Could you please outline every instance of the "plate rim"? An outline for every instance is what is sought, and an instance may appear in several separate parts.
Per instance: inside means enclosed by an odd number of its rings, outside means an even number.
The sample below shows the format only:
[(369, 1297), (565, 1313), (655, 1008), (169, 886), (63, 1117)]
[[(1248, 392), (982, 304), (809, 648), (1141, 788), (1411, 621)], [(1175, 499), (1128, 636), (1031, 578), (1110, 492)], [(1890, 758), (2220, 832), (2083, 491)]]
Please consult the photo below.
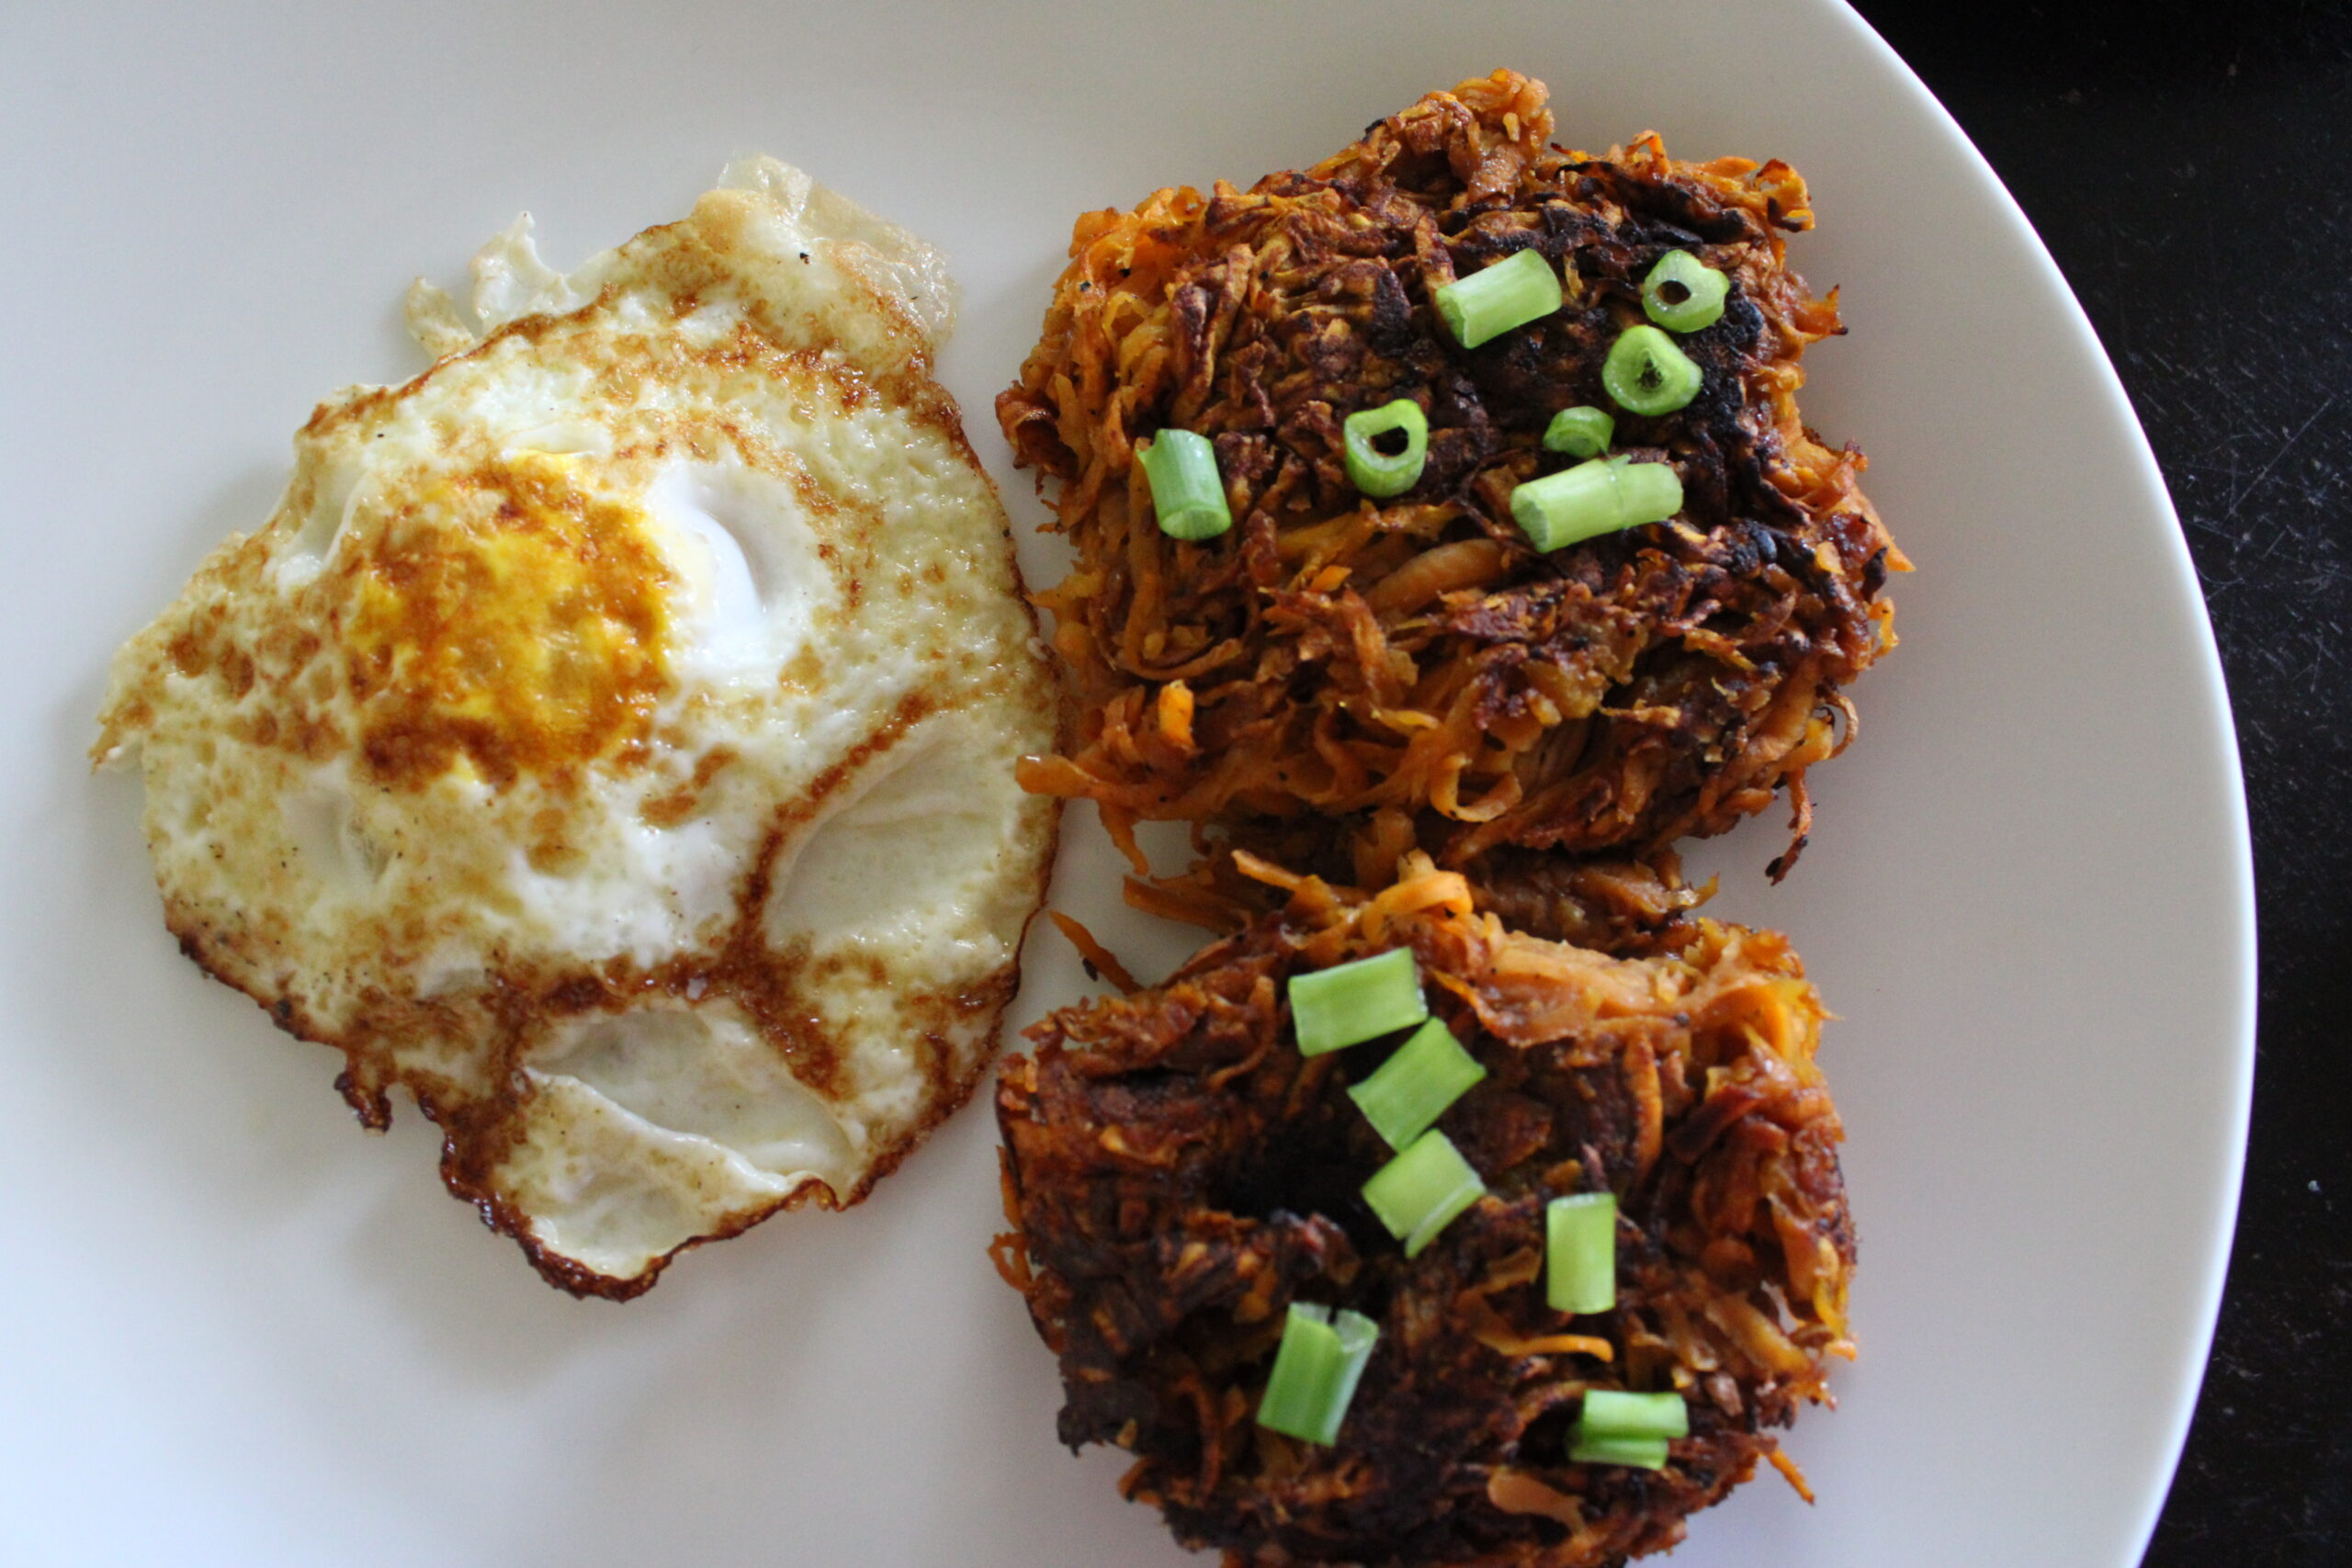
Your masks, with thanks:
[(2209, 1188), (2217, 1200), (2192, 1303), (2199, 1329), (2191, 1335), (2174, 1371), (2175, 1397), (2164, 1441), (2168, 1459), (2144, 1486), (2132, 1562), (2144, 1557), (2173, 1485), (2201, 1393), (2224, 1295), (2243, 1193), (2257, 1052), (2259, 950), (2252, 838), (2244, 766), (2230, 695), (2211, 615), (2168, 485), (2123, 381), (2080, 299), (2024, 209), (1963, 127), (1905, 61), (1847, 0), (1816, 0), (1851, 31), (1925, 116), (1957, 150), (2042, 282), (2057, 299), (2073, 341), (2068, 352), (2094, 366), (2108, 415), (2126, 431), (2129, 459), (2164, 524), (2162, 547), (2175, 592), (2191, 604), (2198, 692), (2215, 761), (2221, 765), (2226, 840), (2221, 846), (2229, 868), (2229, 906), (2221, 915), (2233, 938), (2223, 956), (2230, 996), (2230, 1037), (2220, 1042), (2229, 1068), (2225, 1156)]
[[(2226, 1147), (2221, 1168), (2199, 1179), (2197, 1190), (2214, 1203), (2193, 1291), (2173, 1299), (2202, 1327), (2177, 1342), (2179, 1360), (2164, 1371), (2176, 1390), (2166, 1432), (2148, 1434), (2171, 1457), (2140, 1481), (2138, 1552), (2144, 1553), (2169, 1493), (2199, 1396), (2224, 1292), (2245, 1183), (2246, 1147), (2256, 1060), (2259, 960), (2252, 844), (2243, 762), (2213, 626), (2172, 497), (2120, 378), (2077, 298), (2030, 221), (1967, 133), (1893, 48), (1844, 0), (1780, 0), (1792, 12), (1811, 5), (1827, 28), (1843, 27), (1918, 113), (1922, 129), (1962, 153), (1960, 161), (2006, 226), (1989, 243), (2018, 243), (2017, 253), (2049, 288), (2070, 335), (2060, 352), (2077, 363), (2091, 365), (2104, 397), (2100, 416), (2118, 421), (2126, 434), (2118, 460), (2129, 463), (2166, 536), (2163, 546), (2170, 589), (2194, 608), (2185, 627), (2192, 637), (2195, 690), (2183, 692), (2183, 707), (2200, 704), (2222, 793), (2213, 802), (2227, 831), (2201, 847), (2226, 862), (2228, 905), (2210, 911), (2215, 929), (2231, 939), (2215, 946), (2212, 981), (2230, 989), (2227, 1030), (2198, 1048), (2226, 1072), (2229, 1096), (2206, 1122)], [(54, 704), (56, 686), (45, 680), (28, 683), (42, 705)], [(986, 426), (986, 411), (967, 408), (968, 422)], [(430, 1183), (423, 1172), (409, 1172), (409, 1181)], [(80, 682), (90, 672), (76, 669), (66, 673)], [(28, 209), (47, 205), (36, 195)]]

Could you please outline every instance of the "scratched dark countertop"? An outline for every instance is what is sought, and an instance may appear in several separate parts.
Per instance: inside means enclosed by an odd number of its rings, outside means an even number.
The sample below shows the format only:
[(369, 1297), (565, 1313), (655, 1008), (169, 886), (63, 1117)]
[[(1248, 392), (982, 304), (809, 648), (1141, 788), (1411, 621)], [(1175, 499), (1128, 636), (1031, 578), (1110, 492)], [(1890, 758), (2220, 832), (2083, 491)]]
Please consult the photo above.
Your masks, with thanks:
[(1951, 111), (2021, 203), (2086, 310), (2133, 400), (2178, 511), (2217, 634), (2245, 772), (2256, 866), (2261, 976), (2257, 1067), (2245, 1180), (2223, 1307), (2197, 1413), (2145, 1568), (2309, 1568), (2352, 1562), (2352, 5), (2269, 1), (2136, 5), (2120, 24), (2103, 5), (1855, 3)]

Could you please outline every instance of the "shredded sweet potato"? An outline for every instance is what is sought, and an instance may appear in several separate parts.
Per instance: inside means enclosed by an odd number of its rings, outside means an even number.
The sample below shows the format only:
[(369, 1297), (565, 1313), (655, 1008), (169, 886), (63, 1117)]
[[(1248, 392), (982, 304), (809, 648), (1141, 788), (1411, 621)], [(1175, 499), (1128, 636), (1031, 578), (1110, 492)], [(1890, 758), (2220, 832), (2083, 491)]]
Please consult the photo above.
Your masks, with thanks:
[[(1894, 643), (1885, 576), (1906, 566), (1859, 486), (1862, 456), (1815, 440), (1795, 405), (1804, 347), (1840, 330), (1834, 297), (1814, 298), (1785, 265), (1782, 234), (1812, 223), (1804, 182), (1782, 163), (1670, 160), (1654, 135), (1595, 156), (1549, 146), (1553, 122), (1542, 84), (1503, 71), (1424, 98), (1333, 158), (1250, 187), (1163, 188), (1135, 209), (1081, 218), (1035, 348), (996, 411), (1019, 461), (1036, 469), (1078, 553), (1070, 576), (1041, 596), (1078, 693), (1078, 728), (1061, 755), (1023, 764), (1027, 788), (1093, 801), (1143, 872), (1128, 826), (1138, 819), (1303, 822), (1348, 850), (1382, 812), (1447, 865), (1465, 866), (1509, 846), (1639, 857), (1684, 835), (1720, 832), (1789, 788), (1794, 821), (1784, 872), (1807, 831), (1804, 775), (1851, 735), (1842, 687)], [(1679, 468), (1687, 504), (1674, 520), (1542, 554), (1509, 519), (1511, 489), (1564, 463), (1537, 440), (1559, 408), (1606, 403), (1598, 367), (1620, 330), (1642, 320), (1639, 281), (1660, 254), (1689, 250), (1733, 280), (1723, 320), (1679, 341), (1705, 371), (1704, 389), (1686, 410), (1652, 419), (1616, 411), (1617, 449)], [(1565, 274), (1568, 303), (1555, 316), (1465, 352), (1445, 333), (1429, 299), (1436, 287), (1529, 246)], [(1194, 545), (1159, 533), (1136, 446), (1168, 426), (1212, 437), (1237, 525), (1226, 536)], [(1344, 473), (1340, 426), (1350, 412), (1404, 397), (1428, 413), (1429, 464), (1412, 491), (1384, 502), (1360, 496)]]
[[(1823, 1009), (1785, 942), (1772, 934), (1691, 919), (1669, 951), (1629, 960), (1518, 934), (1472, 906), (1464, 879), (1413, 855), (1389, 887), (1370, 897), (1256, 862), (1246, 869), (1288, 886), (1282, 911), (1202, 952), (1161, 987), (1062, 1010), (1031, 1031), (1035, 1055), (1008, 1062), (998, 1097), (1008, 1219), (998, 1261), (1063, 1364), (1063, 1440), (1117, 1444), (1137, 1456), (1124, 1490), (1159, 1507), (1183, 1542), (1225, 1550), (1229, 1563), (1354, 1563), (1364, 1567), (1600, 1568), (1679, 1541), (1685, 1516), (1719, 1499), (1767, 1458), (1801, 1486), (1774, 1438), (1802, 1403), (1826, 1399), (1826, 1359), (1845, 1354), (1852, 1232), (1836, 1154), (1841, 1130), (1814, 1056)], [(1411, 1260), (1363, 1205), (1358, 1189), (1389, 1154), (1346, 1093), (1382, 1056), (1373, 1044), (1305, 1059), (1296, 1051), (1284, 997), (1292, 975), (1409, 945), (1437, 1014), (1488, 1071), (1440, 1121), (1488, 1191)], [(1292, 1301), (1341, 1305), (1373, 1317), (1382, 1332), (1335, 1447), (1306, 1445), (1256, 1426), (1253, 1414)], [(1619, 1201), (1617, 1308), (1572, 1318), (1544, 1303), (1544, 1205), (1553, 1195), (1608, 1189)], [(1586, 1390), (1679, 1391), (1691, 1424), (1658, 1472), (1570, 1462), (1566, 1432)]]
[(1142, 987), (1115, 954), (1103, 945), (1082, 922), (1060, 910), (1048, 908), (1047, 914), (1055, 926), (1080, 953), (1082, 964), (1091, 976), (1106, 979), (1123, 993), (1131, 995)]

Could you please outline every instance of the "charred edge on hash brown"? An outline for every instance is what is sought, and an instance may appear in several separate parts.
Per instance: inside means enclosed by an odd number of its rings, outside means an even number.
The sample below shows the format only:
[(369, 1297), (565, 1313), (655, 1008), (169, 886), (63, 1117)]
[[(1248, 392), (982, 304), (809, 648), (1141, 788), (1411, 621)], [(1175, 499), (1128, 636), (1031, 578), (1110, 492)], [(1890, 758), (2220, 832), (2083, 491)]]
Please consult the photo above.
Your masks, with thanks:
[[(1700, 978), (1668, 1002), (1551, 1042), (1498, 1039), (1462, 998), (1485, 987), (1484, 1010), (1505, 995), (1475, 920), (1417, 922), (1411, 931), (1434, 1005), (1490, 1073), (1442, 1122), (1492, 1192), (1411, 1262), (1363, 1205), (1357, 1188), (1388, 1154), (1343, 1092), (1373, 1065), (1363, 1049), (1305, 1060), (1287, 1041), (1282, 987), (1318, 937), (1276, 919), (1206, 949), (1161, 988), (1063, 1010), (1032, 1030), (1035, 1055), (1009, 1061), (999, 1096), (1007, 1210), (1017, 1228), (1000, 1255), (1064, 1372), (1063, 1441), (1122, 1445), (1137, 1457), (1124, 1489), (1161, 1507), (1180, 1540), (1246, 1561), (1593, 1568), (1674, 1544), (1684, 1518), (1747, 1479), (1803, 1398), (1822, 1396), (1822, 1353), (1843, 1353), (1843, 1295), (1854, 1242), (1835, 1152), (1838, 1123), (1810, 1062), (1818, 1009), (1779, 938), (1699, 922), (1679, 959)], [(1250, 1418), (1292, 1300), (1348, 1305), (1378, 1320), (1383, 1333), (1335, 1449), (1307, 1448), (1261, 1431)], [(1570, 1326), (1542, 1305), (1543, 1203), (1549, 1195), (1607, 1187), (1620, 1194), (1620, 1310), (1572, 1325), (1612, 1341), (1616, 1357), (1507, 1355), (1481, 1336), (1540, 1337)], [(1585, 1382), (1660, 1388), (1686, 1369), (1692, 1432), (1658, 1472), (1566, 1462), (1566, 1429)], [(1773, 988), (1805, 1012), (1791, 1056), (1765, 1065), (1746, 1007)], [(1628, 966), (1556, 948), (1552, 956), (1617, 987)], [(1575, 1514), (1576, 1527), (1522, 1506), (1532, 1497)], [(1756, 1336), (1754, 1357), (1724, 1323)]]

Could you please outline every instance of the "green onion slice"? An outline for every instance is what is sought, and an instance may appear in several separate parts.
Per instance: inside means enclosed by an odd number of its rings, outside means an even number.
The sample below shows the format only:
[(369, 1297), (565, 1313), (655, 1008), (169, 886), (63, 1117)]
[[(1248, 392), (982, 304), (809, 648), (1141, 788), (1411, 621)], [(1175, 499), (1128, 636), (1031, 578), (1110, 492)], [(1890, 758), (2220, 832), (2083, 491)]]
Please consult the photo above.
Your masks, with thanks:
[(1432, 1017), (1405, 1041), (1379, 1069), (1347, 1091), (1373, 1126), (1392, 1147), (1400, 1150), (1420, 1135), (1467, 1089), (1487, 1077), (1487, 1071), (1461, 1044), (1442, 1021)]
[(1470, 276), (1441, 287), (1432, 293), (1435, 305), (1459, 344), (1473, 349), (1503, 333), (1550, 315), (1560, 309), (1565, 299), (1560, 277), (1538, 250), (1529, 246)]
[(1703, 378), (1700, 367), (1664, 333), (1653, 325), (1639, 324), (1623, 331), (1612, 344), (1602, 365), (1602, 384), (1609, 396), (1628, 412), (1650, 417), (1672, 412), (1689, 404), (1700, 390)]
[(1406, 1257), (1414, 1258), (1456, 1217), (1487, 1192), (1483, 1181), (1442, 1132), (1427, 1131), (1388, 1162), (1361, 1190), (1367, 1203), (1390, 1232), (1404, 1242)]
[(1637, 463), (1620, 456), (1596, 458), (1518, 486), (1511, 494), (1510, 508), (1514, 519), (1539, 550), (1551, 551), (1604, 534), (1667, 520), (1680, 510), (1684, 499), (1679, 476), (1670, 463)]
[(1689, 1436), (1688, 1406), (1682, 1394), (1672, 1392), (1645, 1393), (1595, 1389), (1586, 1393), (1577, 1427), (1588, 1438), (1610, 1439), (1629, 1438), (1675, 1439)]
[(1544, 449), (1582, 458), (1596, 457), (1606, 451), (1613, 436), (1614, 421), (1607, 412), (1594, 406), (1585, 405), (1562, 410), (1553, 417), (1542, 437)]
[(1412, 949), (1402, 946), (1372, 957), (1292, 977), (1287, 989), (1301, 1055), (1312, 1057), (1419, 1023), (1429, 1016)]
[(1612, 1192), (1602, 1190), (1553, 1199), (1546, 1206), (1546, 1301), (1551, 1309), (1572, 1315), (1612, 1311), (1616, 1299), (1616, 1199)]
[(1290, 1307), (1272, 1372), (1255, 1418), (1260, 1425), (1314, 1444), (1333, 1444), (1379, 1334), (1376, 1323), (1355, 1312), (1295, 1302)]
[(1146, 473), (1159, 528), (1166, 536), (1183, 540), (1201, 540), (1223, 535), (1231, 528), (1233, 522), (1210, 439), (1195, 432), (1169, 427), (1137, 449)]
[(1729, 285), (1726, 275), (1706, 265), (1687, 251), (1668, 251), (1653, 266), (1641, 287), (1645, 313), (1657, 325), (1679, 333), (1693, 333), (1714, 323), (1723, 315)]
[(1664, 1438), (1591, 1438), (1578, 1428), (1571, 1428), (1568, 1456), (1571, 1462), (1613, 1464), (1652, 1470), (1663, 1469), (1668, 1460), (1667, 1442)]
[[(1376, 498), (1388, 498), (1403, 493), (1419, 481), (1427, 459), (1428, 420), (1419, 406), (1409, 398), (1399, 398), (1376, 409), (1363, 410), (1349, 414), (1343, 423), (1344, 459), (1349, 477), (1362, 493)], [(1401, 432), (1404, 437), (1403, 450), (1391, 456), (1375, 445), (1381, 436)]]

